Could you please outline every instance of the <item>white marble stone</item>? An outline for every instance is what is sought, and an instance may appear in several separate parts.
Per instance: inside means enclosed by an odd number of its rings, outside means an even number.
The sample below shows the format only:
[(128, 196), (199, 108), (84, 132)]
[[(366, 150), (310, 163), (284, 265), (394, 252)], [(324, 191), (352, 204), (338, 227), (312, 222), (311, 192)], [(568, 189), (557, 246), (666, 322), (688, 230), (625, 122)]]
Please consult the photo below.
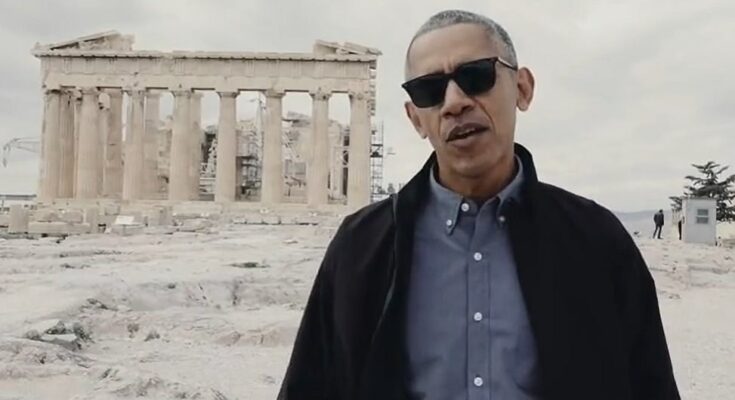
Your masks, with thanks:
[(93, 199), (99, 196), (101, 189), (99, 184), (98, 175), (101, 171), (100, 158), (98, 157), (101, 147), (101, 140), (98, 128), (98, 92), (96, 88), (84, 88), (82, 91), (82, 100), (80, 116), (76, 176), (76, 190), (75, 197), (78, 199)]
[(216, 170), (215, 201), (220, 202), (231, 202), (235, 201), (237, 185), (237, 176), (236, 159), (237, 153), (236, 120), (236, 104), (237, 92), (219, 92), (220, 102), (220, 111), (217, 135), (217, 159)]
[(123, 200), (135, 200), (142, 199), (144, 194), (145, 184), (145, 113), (144, 109), (145, 99), (144, 92), (140, 90), (128, 90), (129, 98), (128, 123), (125, 140), (123, 193), (122, 196)]
[(274, 204), (281, 203), (283, 198), (284, 184), (283, 172), (282, 111), (282, 99), (285, 93), (274, 91), (266, 91), (266, 98), (265, 129), (263, 141), (263, 149), (261, 202), (267, 204)]

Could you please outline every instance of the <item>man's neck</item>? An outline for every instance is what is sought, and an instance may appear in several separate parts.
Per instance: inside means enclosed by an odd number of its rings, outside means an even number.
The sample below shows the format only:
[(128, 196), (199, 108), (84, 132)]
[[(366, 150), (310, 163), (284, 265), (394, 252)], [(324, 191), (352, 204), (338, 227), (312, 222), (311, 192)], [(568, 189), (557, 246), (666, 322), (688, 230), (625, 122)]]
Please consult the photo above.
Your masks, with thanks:
[(509, 157), (511, 158), (479, 177), (467, 177), (456, 174), (447, 168), (442, 168), (438, 165), (439, 172), (437, 178), (441, 185), (465, 198), (471, 199), (477, 204), (482, 204), (486, 201), (498, 195), (504, 188), (510, 184), (518, 170), (514, 157)]

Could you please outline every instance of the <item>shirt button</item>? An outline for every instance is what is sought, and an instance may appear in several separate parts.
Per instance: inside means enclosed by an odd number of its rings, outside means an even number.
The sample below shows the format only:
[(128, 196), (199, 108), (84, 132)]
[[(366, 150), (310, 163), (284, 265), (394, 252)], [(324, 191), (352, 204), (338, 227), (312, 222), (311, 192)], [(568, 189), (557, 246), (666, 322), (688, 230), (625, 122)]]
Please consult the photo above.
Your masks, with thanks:
[(465, 203), (462, 203), (461, 208), (462, 211), (465, 212), (469, 211), (470, 207), (469, 204)]
[(506, 222), (506, 217), (502, 215), (498, 217), (498, 221), (502, 224)]
[(479, 322), (483, 319), (483, 317), (482, 313), (478, 312), (476, 312), (473, 317), (474, 321)]
[(481, 261), (482, 259), (482, 254), (478, 252), (474, 253), (473, 257), (475, 261)]
[(479, 377), (475, 377), (473, 382), (476, 387), (480, 387), (482, 386), (484, 382), (482, 378), (478, 376)]
[(446, 222), (447, 227), (451, 227), (453, 225), (453, 221), (450, 219), (449, 218)]

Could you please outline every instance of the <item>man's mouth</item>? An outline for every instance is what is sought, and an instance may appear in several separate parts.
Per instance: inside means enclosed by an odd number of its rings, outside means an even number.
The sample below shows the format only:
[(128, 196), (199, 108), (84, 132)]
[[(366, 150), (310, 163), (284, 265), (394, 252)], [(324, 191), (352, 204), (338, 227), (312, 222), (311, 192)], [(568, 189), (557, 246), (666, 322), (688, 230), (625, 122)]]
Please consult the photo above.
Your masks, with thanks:
[(447, 143), (459, 140), (465, 139), (472, 136), (480, 134), (488, 128), (482, 124), (470, 123), (455, 126), (449, 133), (446, 140)]

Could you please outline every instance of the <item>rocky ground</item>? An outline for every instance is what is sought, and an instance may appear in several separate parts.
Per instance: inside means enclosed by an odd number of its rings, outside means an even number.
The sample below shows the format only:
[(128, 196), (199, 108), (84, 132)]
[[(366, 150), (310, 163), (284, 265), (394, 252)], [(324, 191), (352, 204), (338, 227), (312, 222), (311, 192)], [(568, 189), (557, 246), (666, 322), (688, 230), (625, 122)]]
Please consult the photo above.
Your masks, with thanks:
[[(185, 233), (160, 230), (128, 236), (90, 235), (58, 238), (0, 240), (0, 400), (18, 399), (81, 400), (114, 399), (243, 399), (262, 400), (275, 398), (311, 283), (334, 227), (229, 225)], [(672, 240), (639, 239), (639, 244), (656, 278), (665, 326), (682, 395), (687, 399), (725, 399), (735, 394), (735, 312), (735, 250), (682, 244)]]

